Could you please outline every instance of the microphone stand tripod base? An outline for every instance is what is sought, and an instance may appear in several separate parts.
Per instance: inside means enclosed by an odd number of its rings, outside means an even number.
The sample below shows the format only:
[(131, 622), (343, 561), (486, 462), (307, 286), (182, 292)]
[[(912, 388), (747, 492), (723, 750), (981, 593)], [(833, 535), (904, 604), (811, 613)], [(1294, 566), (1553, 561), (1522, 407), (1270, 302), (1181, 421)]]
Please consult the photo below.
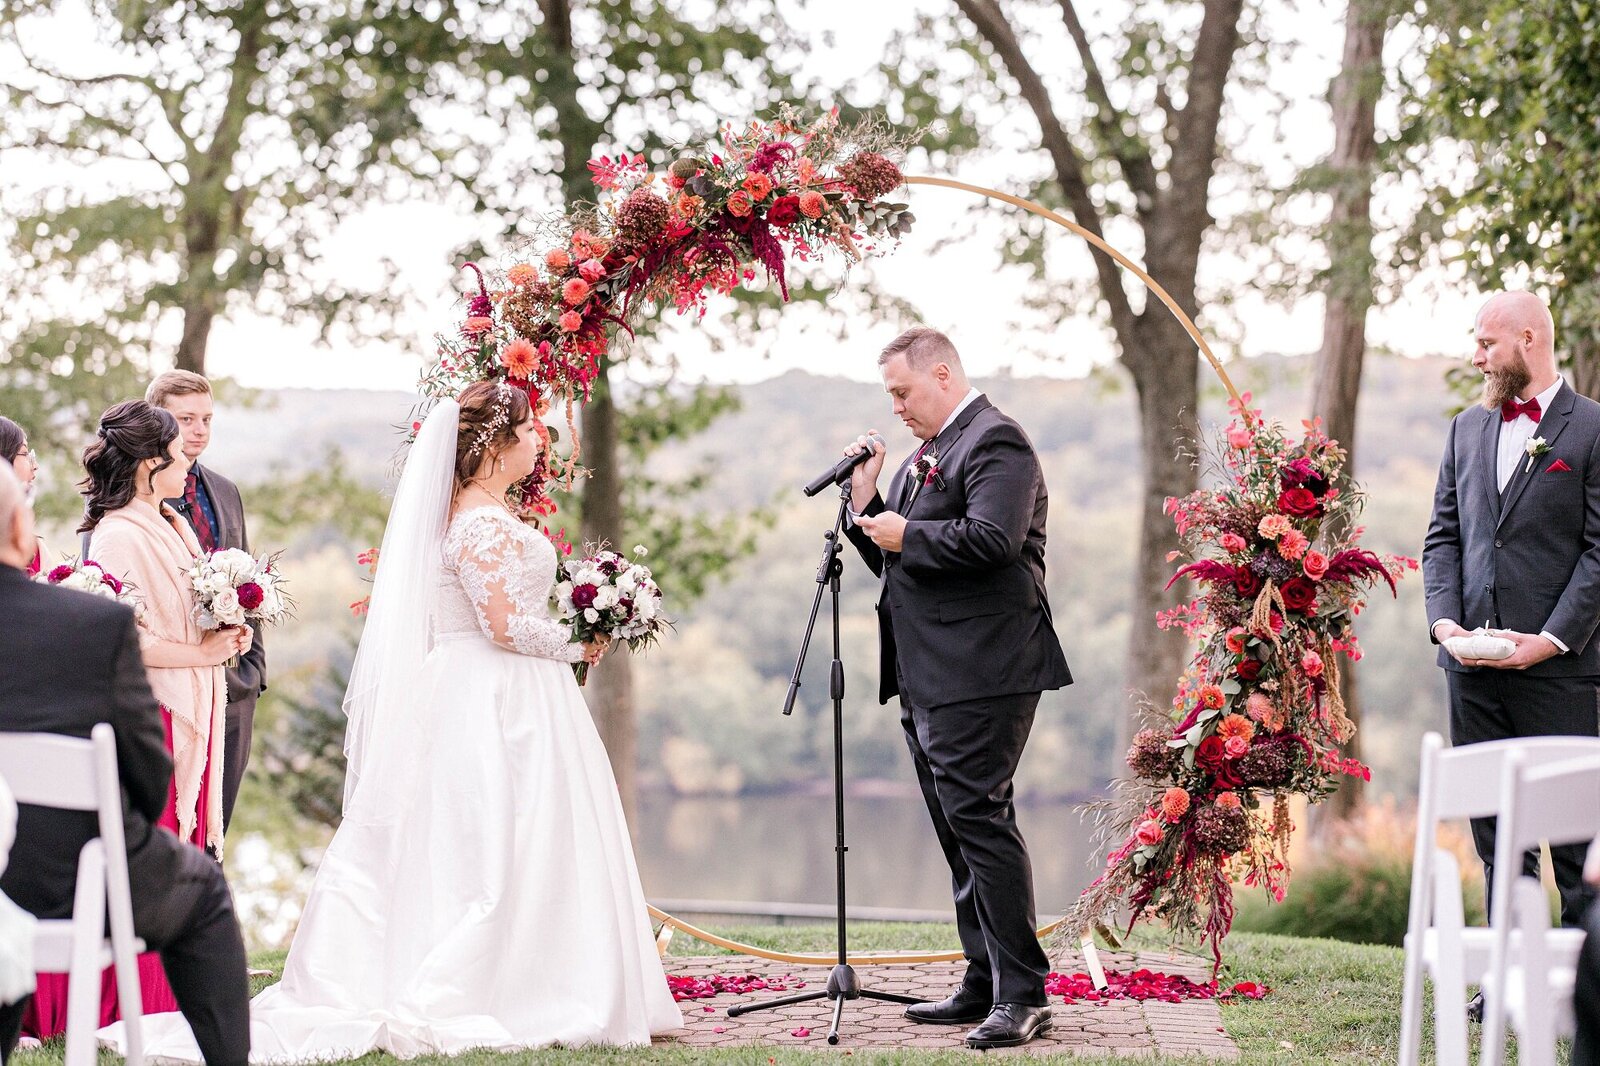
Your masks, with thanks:
[(843, 790), (843, 718), (844, 672), (841, 653), (840, 582), (842, 571), (839, 542), (852, 492), (848, 477), (842, 481), (839, 508), (834, 526), (825, 536), (825, 547), (816, 577), (817, 588), (783, 711), (786, 716), (793, 710), (805, 659), (826, 588), (831, 591), (833, 657), (830, 666), (830, 693), (832, 701), (836, 851), (836, 901), (838, 963), (833, 967), (825, 990), (806, 992), (774, 999), (735, 1005), (726, 1011), (730, 1018), (757, 1011), (825, 999), (833, 1000), (834, 1009), (827, 1040), (830, 1045), (839, 1044), (839, 1027), (846, 1000), (866, 999), (905, 1004), (925, 1002), (915, 997), (863, 989), (848, 959), (846, 940), (845, 828)]

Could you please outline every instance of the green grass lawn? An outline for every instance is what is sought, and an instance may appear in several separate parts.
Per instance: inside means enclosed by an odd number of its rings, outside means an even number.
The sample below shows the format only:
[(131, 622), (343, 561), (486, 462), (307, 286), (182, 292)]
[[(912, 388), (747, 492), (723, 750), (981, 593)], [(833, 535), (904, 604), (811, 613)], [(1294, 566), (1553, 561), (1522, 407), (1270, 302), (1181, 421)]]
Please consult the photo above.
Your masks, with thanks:
[[(1398, 949), (1240, 932), (1230, 938), (1225, 983), (1252, 979), (1273, 989), (1267, 999), (1222, 1005), (1225, 1028), (1241, 1049), (1243, 1064), (1394, 1063), (1397, 1057), (1402, 958)], [(799, 1064), (816, 1062), (819, 1051), (788, 1048), (748, 1047), (731, 1049), (655, 1048), (648, 1050), (556, 1050), (508, 1055), (478, 1053), (413, 1060), (474, 1066), (512, 1062), (576, 1064), (627, 1063)], [(850, 928), (850, 950), (863, 953), (881, 950), (947, 950), (956, 944), (953, 926), (864, 923)], [(834, 948), (832, 925), (718, 928), (724, 936), (776, 950), (825, 952)], [(879, 1064), (905, 1063), (920, 1066), (976, 1061), (980, 1053), (959, 1051), (918, 1052), (854, 1050), (851, 1057)], [(59, 1039), (39, 1050), (20, 1053), (13, 1060), (16, 1066), (54, 1066), (64, 1060)], [(721, 953), (680, 933), (673, 940), (666, 969), (672, 971), (672, 957)], [(284, 957), (280, 951), (252, 955), (251, 966), (279, 971)], [(1111, 1065), (1198, 1060), (1095, 1058), (1093, 1062)], [(1142, 932), (1139, 943), (1159, 947), (1160, 939)], [(276, 978), (255, 978), (251, 992), (258, 991)], [(358, 1061), (375, 1064), (389, 1061), (388, 1056), (372, 1055)], [(782, 966), (752, 959), (751, 970)], [(1424, 1063), (1434, 1061), (1427, 1049), (1432, 1034), (1425, 1034)], [(106, 1053), (102, 1062), (120, 1062)]]

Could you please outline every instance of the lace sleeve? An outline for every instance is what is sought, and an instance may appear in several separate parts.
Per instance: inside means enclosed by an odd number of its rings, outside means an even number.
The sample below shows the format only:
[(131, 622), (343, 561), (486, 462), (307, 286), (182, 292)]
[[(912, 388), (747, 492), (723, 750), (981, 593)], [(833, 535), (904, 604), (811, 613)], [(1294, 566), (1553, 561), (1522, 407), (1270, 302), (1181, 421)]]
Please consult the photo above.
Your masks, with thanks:
[(525, 655), (571, 662), (581, 661), (584, 645), (572, 642), (570, 629), (549, 617), (546, 605), (550, 582), (539, 578), (521, 540), (508, 523), (487, 514), (473, 517), (449, 549), (449, 562), (454, 566), (476, 614), (480, 630), (495, 644)]

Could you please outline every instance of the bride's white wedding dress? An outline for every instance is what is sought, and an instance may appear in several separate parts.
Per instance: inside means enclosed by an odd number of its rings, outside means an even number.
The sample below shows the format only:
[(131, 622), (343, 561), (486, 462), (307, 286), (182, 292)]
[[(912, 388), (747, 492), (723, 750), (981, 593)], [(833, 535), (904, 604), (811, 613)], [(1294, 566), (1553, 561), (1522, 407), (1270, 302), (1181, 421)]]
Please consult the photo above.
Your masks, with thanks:
[[(345, 816), (320, 865), (279, 984), (259, 994), (252, 1003), (252, 1062), (347, 1058), (379, 1049), (401, 1057), (478, 1048), (509, 1050), (556, 1044), (641, 1045), (682, 1024), (653, 941), (629, 838), (609, 762), (569, 666), (582, 652), (546, 609), (557, 560), (549, 540), (499, 508), (479, 508), (456, 515), (446, 530), (432, 607), (432, 644), (399, 706), (383, 708), (366, 733), (359, 783), (347, 800)], [(200, 1060), (180, 1014), (147, 1019), (146, 1054)]]

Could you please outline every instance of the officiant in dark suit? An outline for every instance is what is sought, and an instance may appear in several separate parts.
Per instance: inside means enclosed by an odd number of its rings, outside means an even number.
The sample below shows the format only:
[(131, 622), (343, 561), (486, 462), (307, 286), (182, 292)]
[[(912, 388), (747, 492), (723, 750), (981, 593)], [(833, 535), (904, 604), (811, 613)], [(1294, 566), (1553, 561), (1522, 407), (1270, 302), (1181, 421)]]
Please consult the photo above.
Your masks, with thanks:
[[(1050, 1026), (1044, 984), (1049, 962), (1037, 939), (1031, 866), (1016, 820), (1012, 784), (1042, 691), (1071, 684), (1070, 672), (1053, 629), (1046, 595), (1044, 554), (1047, 496), (1040, 464), (1025, 432), (968, 383), (958, 353), (945, 334), (918, 327), (891, 341), (878, 359), (894, 412), (924, 444), (896, 470), (887, 501), (876, 492), (884, 448), (853, 471), (849, 538), (882, 583), (878, 610), (881, 654), (880, 703), (899, 696), (902, 721), (923, 795), (952, 873), (958, 928), (968, 968), (960, 988), (945, 1002), (908, 1006), (906, 1015), (919, 1022), (978, 1025), (966, 1038), (974, 1048), (1023, 1045)], [(846, 454), (869, 447), (864, 436)]]
[[(1437, 644), (1485, 625), (1515, 642), (1514, 654), (1501, 660), (1458, 659), (1443, 646), (1437, 658), (1448, 680), (1452, 744), (1469, 744), (1507, 738), (1550, 735), (1595, 736), (1600, 728), (1600, 643), (1593, 639), (1600, 620), (1600, 404), (1578, 394), (1557, 374), (1553, 319), (1543, 301), (1529, 292), (1501, 292), (1487, 301), (1476, 319), (1474, 365), (1484, 376), (1483, 401), (1453, 419), (1445, 447), (1422, 562), (1431, 636)], [(1564, 925), (1578, 925), (1589, 894), (1582, 883), (1583, 845), (1551, 848)], [(1474, 843), (1491, 884), (1495, 820), (1473, 820)], [(1523, 870), (1537, 877), (1538, 857), (1530, 852)]]
[[(159, 953), (174, 995), (209, 1064), (246, 1064), (249, 1047), (248, 992), (244, 947), (231, 896), (219, 866), (203, 852), (153, 824), (162, 812), (173, 776), (160, 710), (149, 686), (132, 609), (97, 596), (29, 581), (23, 569), (33, 554), (33, 520), (10, 467), (0, 463), (0, 644), (6, 664), (0, 672), (0, 732), (42, 732), (87, 738), (96, 723), (109, 722), (115, 734), (118, 772), (124, 795), (125, 838), (135, 932)], [(80, 850), (98, 832), (95, 813), (20, 805), (15, 844), (0, 883), (0, 891), (39, 919), (71, 916)], [(0, 1007), (0, 1057), (8, 1057), (16, 1043), (26, 1001)]]
[[(146, 401), (173, 414), (179, 424), (185, 455), (191, 464), (184, 498), (166, 501), (188, 520), (203, 551), (233, 548), (250, 552), (244, 511), (240, 492), (235, 483), (198, 461), (209, 444), (213, 414), (213, 399), (210, 384), (204, 376), (176, 369), (159, 375), (147, 389)], [(240, 657), (238, 665), (227, 669), (226, 732), (222, 774), (224, 831), (228, 827), (249, 760), (256, 703), (266, 686), (265, 655), (261, 626), (251, 624), (254, 635), (251, 649)]]

